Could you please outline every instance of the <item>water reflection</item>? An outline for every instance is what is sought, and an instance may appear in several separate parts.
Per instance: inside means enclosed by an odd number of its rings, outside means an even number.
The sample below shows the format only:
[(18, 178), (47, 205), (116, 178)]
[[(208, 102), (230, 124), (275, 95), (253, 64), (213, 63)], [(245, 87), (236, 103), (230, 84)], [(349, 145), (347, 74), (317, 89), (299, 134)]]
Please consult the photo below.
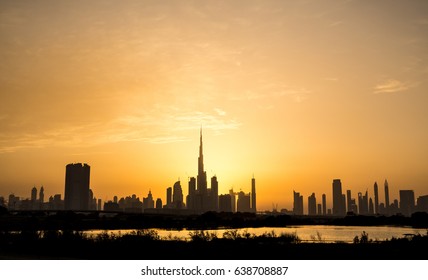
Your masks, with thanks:
[[(373, 227), (357, 226), (342, 226), (308, 225), (306, 226), (274, 227), (246, 228), (236, 229), (219, 229), (207, 230), (207, 232), (216, 234), (217, 238), (222, 238), (224, 233), (232, 230), (236, 230), (240, 235), (249, 234), (258, 236), (267, 233), (273, 232), (277, 235), (283, 234), (295, 234), (300, 238), (302, 242), (341, 242), (352, 243), (355, 236), (360, 236), (362, 232), (368, 233), (368, 238), (374, 241), (383, 241), (395, 238), (400, 238), (414, 234), (425, 234), (427, 229), (417, 229), (409, 227), (374, 226)], [(195, 231), (188, 229), (178, 230), (173, 230), (159, 229), (153, 228), (163, 240), (190, 240), (190, 234)], [(94, 237), (102, 233), (111, 235), (112, 234), (118, 236), (130, 233), (136, 230), (90, 230), (83, 233)]]

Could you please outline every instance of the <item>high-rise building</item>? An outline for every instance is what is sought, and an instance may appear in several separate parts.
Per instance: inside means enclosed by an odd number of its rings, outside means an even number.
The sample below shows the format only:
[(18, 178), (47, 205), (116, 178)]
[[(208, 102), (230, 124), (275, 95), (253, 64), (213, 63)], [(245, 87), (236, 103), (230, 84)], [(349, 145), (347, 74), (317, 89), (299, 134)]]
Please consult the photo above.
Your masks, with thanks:
[(251, 181), (251, 208), (252, 212), (256, 213), (257, 212), (256, 205), (256, 188), (254, 174), (253, 177)]
[(203, 148), (202, 133), (202, 129), (201, 127), (200, 134), (200, 144), (199, 149), (198, 166), (197, 185), (198, 190), (201, 195), (205, 196), (207, 192), (207, 180), (206, 171), (204, 170), (203, 153)]
[(237, 212), (243, 212), (241, 213), (247, 212), (251, 212), (250, 201), (250, 194), (246, 194), (242, 191), (241, 190), (238, 194), (237, 205)]
[(428, 195), (423, 195), (425, 196), (419, 196), (417, 199), (417, 210), (421, 212), (427, 212), (428, 214)]
[(211, 211), (218, 211), (218, 206), (219, 208), (218, 201), (218, 183), (216, 175), (211, 178), (211, 189), (209, 195), (209, 196), (211, 203)]
[(315, 193), (312, 193), (312, 195), (308, 197), (308, 215), (316, 215), (316, 200)]
[(233, 192), (233, 188), (229, 190), (229, 194), (231, 198), (231, 204), (232, 212), (236, 212), (236, 196), (234, 190)]
[(172, 206), (172, 188), (170, 187), (167, 188), (166, 201), (166, 206), (167, 208), (171, 208)]
[(39, 200), (40, 204), (43, 204), (44, 202), (44, 188), (45, 187), (41, 186), (39, 194)]
[(211, 179), (211, 188), (207, 188), (207, 175), (204, 169), (203, 151), (202, 128), (200, 131), (200, 141), (198, 161), (198, 174), (195, 182), (194, 177), (190, 178), (189, 183), (189, 190), (188, 195), (186, 198), (187, 208), (193, 212), (198, 213), (203, 213), (209, 211), (218, 211), (219, 207), (218, 188), (218, 184), (217, 177), (213, 176)]
[(374, 214), (379, 214), (379, 205), (378, 190), (378, 186), (376, 181), (374, 184)]
[(385, 199), (385, 206), (386, 214), (390, 214), (389, 211), (390, 206), (389, 197), (389, 189), (387, 180), (385, 179), (384, 185)]
[(89, 210), (89, 192), (90, 170), (90, 166), (87, 164), (78, 163), (74, 164), (69, 164), (66, 166), (65, 189), (64, 200), (65, 206), (65, 210)]
[(374, 206), (372, 198), (369, 198), (369, 208), (368, 213), (371, 215), (375, 214), (374, 213)]
[(182, 189), (181, 186), (180, 181), (176, 181), (173, 187), (173, 198), (172, 205), (173, 203), (173, 208), (177, 209), (181, 209), (184, 208), (183, 197)]
[(327, 211), (326, 200), (326, 194), (322, 194), (322, 213), (323, 215), (327, 215)]
[(347, 210), (348, 212), (352, 212), (352, 199), (351, 190), (347, 190)]
[(294, 197), (293, 204), (293, 211), (294, 215), (303, 215), (303, 197), (299, 192), (295, 192), (293, 189), (293, 199)]
[(360, 192), (358, 194), (358, 202), (359, 214), (361, 215), (365, 215), (369, 214), (369, 207), (368, 196), (368, 192), (366, 191), (364, 195)]
[(157, 198), (156, 200), (156, 204), (155, 208), (158, 209), (162, 209), (162, 202), (161, 198)]
[(399, 193), (400, 198), (399, 205), (400, 210), (403, 215), (407, 216), (411, 216), (415, 209), (415, 198), (414, 191), (412, 190), (400, 190)]
[(219, 211), (222, 212), (232, 212), (232, 199), (230, 194), (219, 195)]
[(151, 192), (151, 190), (149, 190), (149, 192), (146, 198), (143, 197), (143, 209), (150, 209), (154, 208), (154, 201), (153, 196)]
[(339, 179), (334, 179), (332, 184), (333, 190), (333, 215), (345, 216), (346, 212), (344, 202), (345, 202), (343, 197), (342, 190), (341, 180)]
[(196, 196), (196, 178), (194, 177), (190, 177), (188, 183), (188, 194), (186, 197), (186, 204), (188, 209), (194, 209), (196, 208), (195, 204)]
[(32, 202), (36, 202), (37, 198), (37, 188), (35, 186), (32, 188), (31, 195), (31, 200)]

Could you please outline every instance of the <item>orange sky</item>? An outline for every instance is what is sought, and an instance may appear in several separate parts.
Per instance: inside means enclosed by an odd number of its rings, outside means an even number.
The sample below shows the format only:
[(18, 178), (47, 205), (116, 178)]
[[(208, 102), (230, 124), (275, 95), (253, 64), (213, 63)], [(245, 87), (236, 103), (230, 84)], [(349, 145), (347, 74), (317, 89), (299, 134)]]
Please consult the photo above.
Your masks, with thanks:
[(167, 1), (0, 1), (0, 197), (12, 194), (27, 198), (33, 186), (44, 186), (46, 196), (64, 192), (65, 165), (79, 161), (91, 165), (91, 186), (96, 197), (105, 200), (135, 194), (142, 199), (149, 191), (165, 200), (166, 189), (179, 179), (186, 196), (188, 176), (196, 176), (199, 139), (199, 128), (203, 126), (205, 166), (208, 178), (217, 174), (220, 194), (231, 189), (250, 192), (252, 174), (256, 179), (259, 210), (271, 210), (273, 205), (291, 210), (293, 189), (303, 194), (306, 212), (307, 198), (314, 191), (319, 203), (323, 192), (327, 194), (327, 203), (331, 205), (332, 179), (342, 179), (343, 191), (351, 188), (354, 196), (368, 189), (371, 197), (375, 180), (380, 186), (380, 201), (383, 202), (383, 181), (388, 178), (391, 199), (398, 198), (399, 189), (414, 189), (416, 197), (428, 194), (428, 1)]

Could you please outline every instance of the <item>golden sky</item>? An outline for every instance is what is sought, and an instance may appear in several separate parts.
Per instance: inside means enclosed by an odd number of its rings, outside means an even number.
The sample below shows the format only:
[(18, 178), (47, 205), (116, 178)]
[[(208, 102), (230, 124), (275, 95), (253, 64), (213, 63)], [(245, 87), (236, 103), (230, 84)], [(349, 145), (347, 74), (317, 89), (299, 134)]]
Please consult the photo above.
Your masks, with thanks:
[(314, 191), (319, 204), (322, 193), (327, 193), (327, 202), (331, 208), (332, 180), (340, 177), (344, 191), (351, 189), (354, 196), (367, 190), (372, 197), (375, 180), (380, 186), (380, 202), (384, 202), (383, 181), (388, 179), (391, 199), (398, 198), (399, 189), (414, 189), (416, 197), (428, 194), (428, 0), (333, 1), (243, 1), (175, 1), (171, 0), (111, 1), (3, 1), (0, 6), (0, 196), (7, 197), (10, 193), (27, 198), (33, 186), (45, 188), (45, 196), (64, 193), (65, 167), (68, 163), (82, 162), (91, 165), (91, 186), (96, 197), (105, 200), (135, 194), (142, 199), (150, 191), (165, 202), (166, 189), (179, 179), (187, 196), (187, 177), (196, 176), (200, 126), (203, 128), (205, 168), (208, 178), (217, 174), (220, 194), (232, 189), (250, 192), (253, 173), (257, 182), (258, 210), (271, 210), (273, 205), (291, 210), (293, 189), (304, 195), (305, 212), (308, 196)]

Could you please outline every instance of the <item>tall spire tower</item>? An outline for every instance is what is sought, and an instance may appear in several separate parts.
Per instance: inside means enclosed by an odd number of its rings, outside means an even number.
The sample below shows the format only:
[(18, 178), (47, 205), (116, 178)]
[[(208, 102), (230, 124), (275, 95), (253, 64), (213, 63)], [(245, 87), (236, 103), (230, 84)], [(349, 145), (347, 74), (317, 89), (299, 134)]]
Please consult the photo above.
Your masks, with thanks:
[(207, 181), (206, 172), (204, 171), (203, 154), (203, 147), (202, 132), (202, 128), (201, 126), (200, 133), (200, 145), (199, 149), (198, 166), (197, 184), (197, 188), (198, 190), (201, 194), (205, 194), (207, 191)]

